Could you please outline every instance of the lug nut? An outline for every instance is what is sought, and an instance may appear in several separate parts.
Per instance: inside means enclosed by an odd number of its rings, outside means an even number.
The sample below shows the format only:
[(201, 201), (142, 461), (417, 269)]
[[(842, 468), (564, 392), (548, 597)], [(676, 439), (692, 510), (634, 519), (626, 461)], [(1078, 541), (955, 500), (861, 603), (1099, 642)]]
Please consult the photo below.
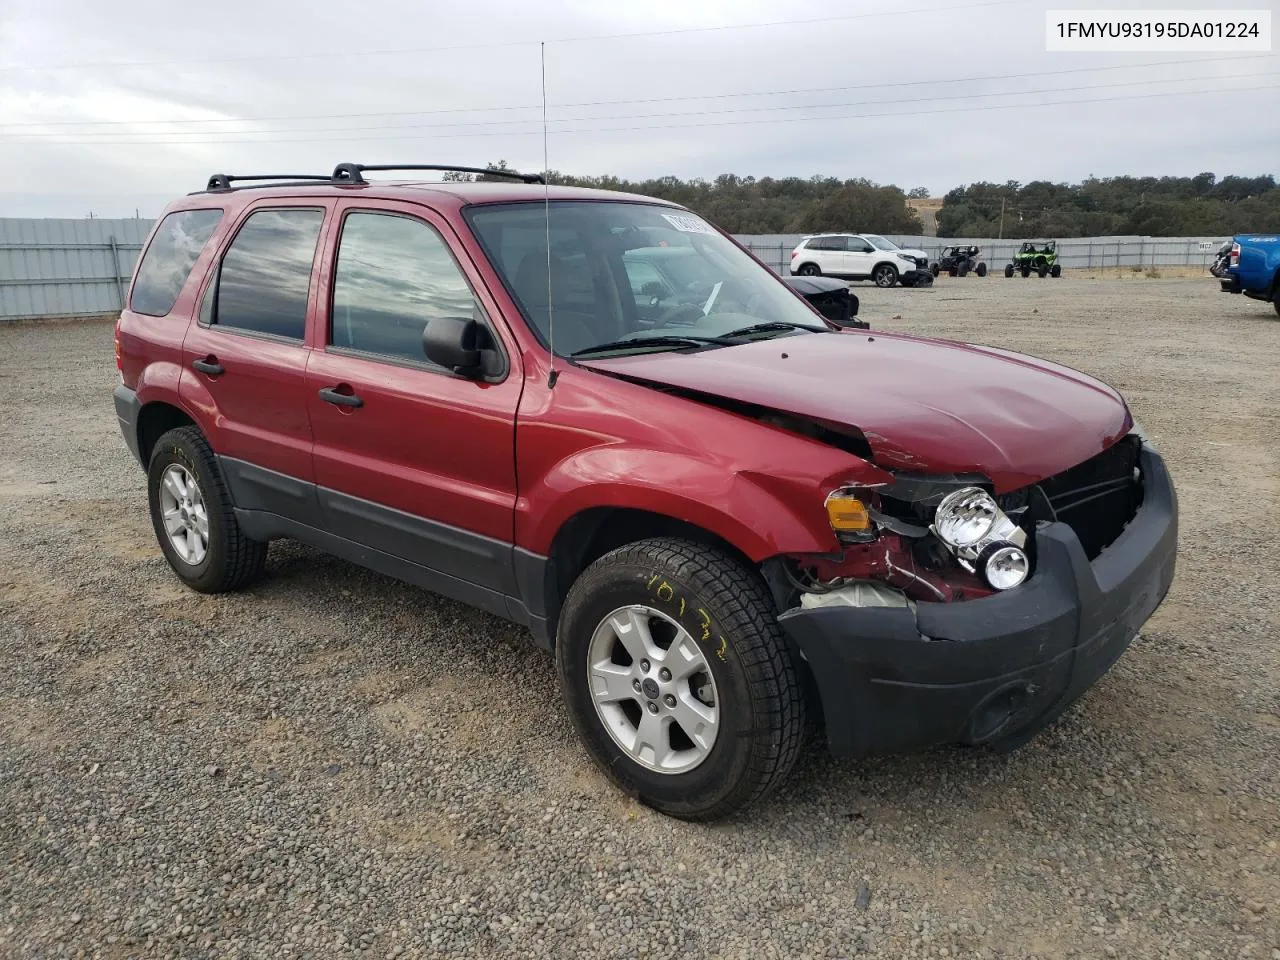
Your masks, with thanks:
[(640, 664), (641, 670), (647, 673), (651, 667), (650, 661), (646, 659), (641, 659)]
[(672, 695), (669, 694), (664, 697), (664, 701), (667, 707), (672, 708), (676, 707), (676, 698)]
[(662, 668), (659, 673), (660, 680), (664, 682), (670, 681), (672, 675), (671, 674), (670, 670), (666, 668)]
[(641, 682), (637, 679), (638, 680), (633, 680), (632, 684), (633, 688), (636, 692), (640, 692), (642, 688)]
[(651, 714), (656, 714), (658, 711), (658, 705), (653, 701), (649, 701), (647, 705), (648, 709)]

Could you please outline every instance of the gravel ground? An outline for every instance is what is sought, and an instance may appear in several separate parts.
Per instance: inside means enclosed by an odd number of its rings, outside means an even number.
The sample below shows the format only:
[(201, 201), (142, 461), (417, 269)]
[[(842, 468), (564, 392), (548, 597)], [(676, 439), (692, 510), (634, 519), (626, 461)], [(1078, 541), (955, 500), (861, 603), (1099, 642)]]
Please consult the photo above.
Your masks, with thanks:
[(1280, 658), (1278, 654), (1280, 546), (1280, 322), (1268, 306), (1218, 294), (1212, 280), (1008, 280), (942, 279), (929, 291), (857, 288), (873, 326), (995, 343), (1080, 367), (1122, 388), (1171, 464), (1183, 507), (1181, 568), (1169, 598), (1128, 654), (1057, 726), (1011, 757), (961, 749), (859, 763), (831, 761), (815, 746), (782, 792), (731, 823), (708, 827), (674, 822), (637, 806), (606, 784), (572, 737), (550, 662), (512, 626), (293, 544), (274, 544), (266, 579), (240, 596), (204, 597), (181, 588), (160, 557), (145, 511), (143, 476), (128, 456), (113, 420), (111, 326), (94, 322), (0, 327), (0, 929), (3, 956), (540, 957), (1246, 957), (1280, 960)]

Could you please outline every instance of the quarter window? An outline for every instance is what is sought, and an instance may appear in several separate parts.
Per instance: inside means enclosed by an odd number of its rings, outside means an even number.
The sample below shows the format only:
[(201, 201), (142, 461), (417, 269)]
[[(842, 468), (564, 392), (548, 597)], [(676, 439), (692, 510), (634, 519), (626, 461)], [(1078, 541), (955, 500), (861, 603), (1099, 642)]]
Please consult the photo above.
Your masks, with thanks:
[(220, 269), (215, 296), (213, 322), (219, 326), (299, 340), (304, 338), (310, 282), (315, 250), (325, 212), (315, 209), (256, 210), (245, 222), (225, 255)]
[(174, 212), (166, 216), (157, 229), (138, 268), (131, 296), (130, 308), (138, 313), (154, 316), (165, 316), (171, 311), (197, 259), (221, 218), (223, 211), (217, 208)]
[(332, 346), (417, 362), (427, 362), (422, 347), (424, 329), (432, 319), (452, 317), (470, 318), (478, 315), (479, 307), (463, 274), (438, 232), (422, 221), (398, 215), (375, 213), (354, 213), (345, 217), (335, 270), (330, 339)]

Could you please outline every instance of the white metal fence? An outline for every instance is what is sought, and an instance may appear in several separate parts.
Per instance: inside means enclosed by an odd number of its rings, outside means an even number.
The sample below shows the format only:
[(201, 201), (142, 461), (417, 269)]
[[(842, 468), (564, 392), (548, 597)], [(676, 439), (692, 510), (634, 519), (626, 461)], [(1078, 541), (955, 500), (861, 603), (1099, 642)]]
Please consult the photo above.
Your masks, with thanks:
[(142, 219), (0, 219), (0, 321), (6, 319), (100, 315), (121, 310), (135, 262), (153, 221)]
[[(0, 320), (109, 314), (122, 309), (132, 270), (153, 221), (142, 219), (109, 220), (0, 219)], [(1217, 249), (1228, 237), (1160, 238), (1131, 236), (1066, 239), (1058, 241), (1059, 259), (1065, 269), (1185, 267), (1208, 267)], [(894, 235), (889, 238), (903, 246), (922, 249), (935, 261), (943, 245), (972, 244), (981, 247), (981, 258), (999, 272), (1022, 241), (975, 238), (934, 238)], [(788, 272), (791, 252), (803, 235), (750, 235), (737, 238), (780, 275)]]
[[(1057, 241), (1058, 258), (1064, 269), (1130, 268), (1139, 270), (1162, 267), (1209, 267), (1217, 250), (1230, 237), (1159, 238), (1135, 236), (1103, 237), (1063, 239)], [(950, 245), (977, 245), (980, 249), (979, 259), (986, 261), (992, 271), (1000, 271), (1025, 240), (1020, 239), (956, 238), (886, 235), (902, 247), (924, 250), (932, 261), (937, 261), (942, 247)], [(737, 238), (765, 263), (782, 275), (788, 272), (792, 252), (804, 235), (737, 236)]]

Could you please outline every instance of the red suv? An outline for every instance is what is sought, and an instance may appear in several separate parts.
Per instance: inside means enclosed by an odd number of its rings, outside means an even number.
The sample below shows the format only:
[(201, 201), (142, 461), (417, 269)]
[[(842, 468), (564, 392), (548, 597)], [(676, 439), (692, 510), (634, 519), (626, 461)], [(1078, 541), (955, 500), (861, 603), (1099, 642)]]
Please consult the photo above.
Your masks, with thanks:
[(534, 175), (505, 182), (368, 182), (366, 172), (396, 168), (342, 164), (330, 175), (305, 178), (212, 177), (207, 189), (171, 203), (150, 237), (117, 328), (117, 413), (126, 442), (147, 471), (149, 505), (160, 547), (179, 578), (205, 593), (241, 588), (262, 571), (271, 539), (290, 537), (528, 626), (537, 645), (554, 651), (569, 712), (590, 753), (623, 788), (669, 815), (709, 820), (744, 806), (783, 780), (796, 759), (811, 714), (839, 756), (905, 751), (953, 742), (1013, 747), (1050, 721), (1110, 667), (1163, 598), (1174, 575), (1177, 509), (1170, 477), (1116, 391), (1074, 370), (997, 349), (847, 328), (829, 322), (725, 234), (684, 208), (640, 196), (545, 186)]

